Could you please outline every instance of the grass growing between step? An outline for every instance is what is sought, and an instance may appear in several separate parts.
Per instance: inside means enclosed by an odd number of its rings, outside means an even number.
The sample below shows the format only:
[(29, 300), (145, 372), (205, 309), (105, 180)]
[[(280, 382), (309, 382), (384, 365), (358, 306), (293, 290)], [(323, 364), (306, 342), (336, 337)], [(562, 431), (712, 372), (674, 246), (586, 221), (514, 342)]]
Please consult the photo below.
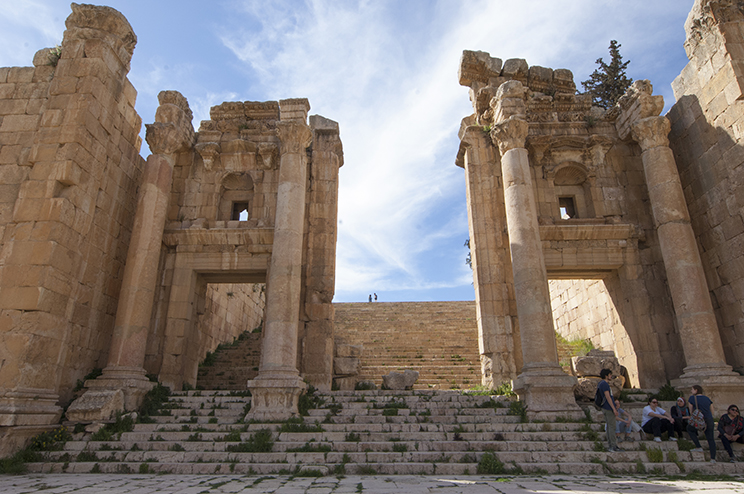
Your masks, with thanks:
[(252, 434), (246, 441), (236, 445), (227, 445), (226, 451), (231, 452), (248, 452), (252, 453), (263, 452), (272, 452), (274, 443), (272, 432), (268, 429), (262, 429)]
[(26, 463), (43, 461), (46, 455), (42, 452), (59, 451), (63, 449), (66, 442), (72, 439), (70, 432), (66, 427), (63, 426), (56, 429), (36, 435), (31, 440), (27, 447), (11, 456), (0, 460), (0, 474), (24, 474), (27, 470)]
[(513, 464), (513, 468), (509, 469), (492, 453), (486, 452), (481, 457), (478, 463), (476, 471), (477, 474), (496, 475), (505, 474), (520, 475), (524, 473), (521, 468), (515, 464)]

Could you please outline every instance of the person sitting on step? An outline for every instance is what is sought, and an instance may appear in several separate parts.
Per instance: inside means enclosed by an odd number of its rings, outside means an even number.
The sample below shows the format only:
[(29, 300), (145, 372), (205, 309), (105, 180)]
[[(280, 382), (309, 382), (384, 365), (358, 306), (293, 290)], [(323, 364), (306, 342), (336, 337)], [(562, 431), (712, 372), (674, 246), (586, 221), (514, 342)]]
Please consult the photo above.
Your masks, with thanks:
[(676, 404), (670, 409), (671, 415), (674, 420), (675, 431), (679, 438), (683, 438), (683, 431), (685, 431), (689, 422), (690, 412), (684, 398), (680, 396), (677, 400)]
[(620, 407), (620, 402), (616, 398), (615, 402), (615, 406), (618, 411), (618, 415), (616, 427), (616, 434), (618, 442), (622, 441), (621, 437), (624, 433), (624, 441), (629, 442), (635, 441), (634, 440), (631, 433), (641, 431), (641, 427), (634, 421), (629, 413)]
[(736, 458), (733, 452), (731, 444), (733, 442), (744, 443), (744, 419), (740, 416), (738, 407), (735, 404), (728, 407), (727, 413), (722, 416), (718, 422), (718, 426), (719, 438), (728, 454), (731, 462), (735, 462)]
[(667, 431), (670, 441), (678, 441), (674, 434), (674, 420), (668, 412), (658, 406), (658, 400), (655, 398), (650, 398), (647, 405), (643, 410), (642, 422), (641, 426), (644, 432), (654, 435), (654, 441), (661, 442), (661, 435), (663, 431)]

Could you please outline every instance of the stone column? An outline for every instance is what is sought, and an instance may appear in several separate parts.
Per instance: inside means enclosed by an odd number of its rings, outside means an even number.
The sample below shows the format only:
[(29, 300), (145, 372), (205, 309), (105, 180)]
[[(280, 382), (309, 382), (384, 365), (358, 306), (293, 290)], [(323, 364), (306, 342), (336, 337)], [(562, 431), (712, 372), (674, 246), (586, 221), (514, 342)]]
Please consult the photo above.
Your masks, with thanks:
[(280, 147), (279, 179), (272, 253), (267, 282), (266, 305), (266, 322), (264, 331), (261, 362), (258, 376), (247, 384), (252, 394), (252, 407), (245, 419), (269, 420), (284, 420), (298, 414), (298, 399), (305, 386), (297, 368), (298, 329), (301, 300), (302, 259), (307, 179), (307, 159), (306, 148), (310, 145), (312, 133), (306, 122), (307, 100), (287, 100), (280, 102), (281, 120), (277, 125)]
[(343, 152), (338, 123), (318, 115), (312, 115), (309, 119), (313, 135), (311, 174), (313, 178), (308, 191), (307, 203), (309, 208), (307, 223), (304, 274), (304, 332), (301, 327), (301, 372), (307, 382), (322, 391), (331, 391), (334, 368), (334, 311), (332, 302), (335, 286), (335, 266), (336, 252), (339, 168), (343, 165)]
[(518, 327), (516, 323), (516, 302), (513, 298), (512, 278), (508, 245), (508, 236), (502, 225), (506, 222), (500, 171), (494, 164), (498, 159), (498, 150), (494, 148), (488, 133), (484, 132), (482, 126), (476, 125), (474, 117), (468, 117), (461, 122), (460, 136), (461, 140), (456, 165), (464, 168), (468, 211), (471, 259), (475, 292), (482, 385), (492, 388), (513, 380), (522, 366)]
[(579, 410), (573, 394), (576, 378), (566, 375), (559, 366), (546, 269), (540, 239), (536, 205), (531, 180), (531, 170), (525, 143), (528, 132), (528, 124), (525, 118), (524, 88), (519, 81), (508, 81), (500, 86), (491, 104), (494, 111), (494, 124), (491, 133), (494, 142), (500, 149), (506, 215), (518, 318), (522, 345), (523, 364), (521, 372), (513, 383), (514, 391), (526, 402), (530, 416), (553, 416), (557, 413), (578, 414)]
[(725, 362), (725, 356), (702, 264), (673, 153), (669, 146), (670, 123), (666, 117), (658, 116), (664, 106), (662, 95), (652, 95), (652, 85), (646, 80), (637, 80), (628, 90), (618, 103), (620, 112), (615, 124), (619, 135), (623, 139), (631, 136), (641, 147), (644, 172), (654, 219), (686, 363), (682, 376), (671, 383), (686, 393), (693, 384), (702, 384), (707, 395), (721, 408), (744, 400), (744, 377), (737, 375)]
[(84, 384), (88, 391), (68, 408), (67, 417), (71, 420), (107, 419), (118, 409), (133, 410), (139, 406), (144, 394), (154, 386), (145, 376), (144, 362), (158, 272), (164, 226), (166, 219), (176, 153), (193, 144), (194, 133), (191, 124), (191, 113), (184, 97), (173, 91), (164, 91), (159, 94), (160, 105), (156, 114), (156, 123), (147, 126), (146, 138), (153, 154), (148, 157), (139, 196), (117, 309), (115, 325), (110, 346), (108, 362), (101, 376)]
[(669, 146), (670, 121), (664, 116), (653, 116), (637, 120), (631, 127), (632, 135), (642, 148), (642, 158), (652, 211), (656, 227), (686, 362), (683, 374), (674, 384), (683, 389), (697, 383), (703, 385), (707, 394), (723, 396), (731, 391), (740, 399), (744, 396), (744, 378), (732, 372), (732, 367), (725, 364), (725, 356), (702, 264), (673, 153)]

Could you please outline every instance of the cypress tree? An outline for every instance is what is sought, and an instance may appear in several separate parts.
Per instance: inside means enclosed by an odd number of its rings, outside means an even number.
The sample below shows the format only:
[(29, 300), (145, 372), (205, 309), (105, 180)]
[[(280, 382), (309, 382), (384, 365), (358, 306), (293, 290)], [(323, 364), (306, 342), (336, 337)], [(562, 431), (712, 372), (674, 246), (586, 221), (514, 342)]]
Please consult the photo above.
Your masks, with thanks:
[(633, 82), (632, 78), (626, 77), (626, 69), (630, 61), (623, 62), (622, 56), (619, 50), (621, 46), (616, 40), (611, 40), (609, 48), (611, 59), (609, 64), (605, 63), (601, 57), (595, 61), (600, 66), (591, 74), (589, 79), (581, 83), (585, 91), (592, 95), (594, 105), (607, 109), (613, 107)]

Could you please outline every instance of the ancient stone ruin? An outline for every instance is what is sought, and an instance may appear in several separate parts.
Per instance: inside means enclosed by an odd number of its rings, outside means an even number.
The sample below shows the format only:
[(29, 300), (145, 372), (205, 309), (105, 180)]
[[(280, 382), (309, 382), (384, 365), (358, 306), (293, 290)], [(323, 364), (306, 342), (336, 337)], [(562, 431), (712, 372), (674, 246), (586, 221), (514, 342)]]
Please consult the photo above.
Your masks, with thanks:
[(682, 390), (698, 382), (719, 402), (743, 402), (744, 380), (732, 367), (742, 368), (744, 357), (741, 347), (744, 293), (740, 292), (743, 228), (739, 173), (744, 156), (740, 148), (743, 84), (739, 74), (742, 12), (733, 2), (698, 0), (686, 24), (689, 64), (673, 85), (678, 102), (667, 116), (660, 116), (664, 98), (653, 95), (650, 81), (636, 81), (616, 106), (607, 111), (591, 106), (590, 95), (577, 94), (570, 70), (529, 66), (524, 59), (501, 60), (483, 52), (464, 51), (460, 66), (460, 84), (469, 88), (474, 114), (462, 120), (457, 164), (465, 170), (483, 379), (490, 384), (516, 379), (513, 386), (533, 411), (572, 408), (574, 380), (559, 371), (554, 328), (562, 335), (593, 339), (600, 346), (616, 353), (635, 387), (658, 387), (670, 380)]
[[(48, 49), (39, 50), (31, 66), (0, 69), (0, 453), (12, 452), (32, 436), (57, 424), (66, 405), (68, 420), (84, 422), (107, 420), (117, 411), (134, 409), (156, 380), (178, 391), (195, 385), (199, 363), (211, 350), (248, 330), (262, 331), (261, 358), (256, 377), (245, 384), (252, 394), (249, 419), (283, 420), (294, 415), (306, 383), (330, 392), (333, 380), (349, 394), (362, 374), (364, 348), (350, 340), (337, 345), (334, 336), (334, 292), (338, 175), (343, 159), (338, 123), (309, 113), (307, 99), (222, 103), (195, 129), (187, 100), (175, 90), (160, 92), (158, 111), (145, 132), (151, 155), (141, 158), (141, 119), (134, 110), (136, 91), (126, 77), (137, 38), (127, 20), (112, 8), (73, 4), (59, 59), (50, 62)], [(615, 108), (605, 111), (592, 107), (588, 96), (577, 93), (571, 71), (532, 66), (522, 59), (501, 60), (482, 52), (463, 52), (459, 83), (469, 88), (474, 114), (463, 119), (457, 161), (466, 175), (481, 383), (492, 388), (510, 380), (531, 417), (584, 416), (573, 397), (578, 381), (559, 366), (555, 334), (586, 339), (616, 355), (632, 387), (657, 388), (669, 380), (681, 390), (699, 382), (717, 403), (744, 403), (744, 379), (731, 369), (744, 370), (744, 151), (744, 76), (741, 72), (744, 14), (733, 0), (697, 0), (686, 24), (689, 63), (673, 84), (677, 102), (667, 116), (649, 81), (637, 81)], [(103, 374), (85, 379), (98, 366)]]
[(333, 361), (333, 300), (338, 170), (344, 161), (337, 123), (319, 116), (309, 116), (307, 99), (225, 103), (214, 108), (195, 133), (187, 100), (176, 91), (161, 91), (155, 122), (147, 126), (146, 138), (152, 153), (146, 160), (139, 156), (141, 119), (134, 110), (136, 91), (126, 78), (137, 37), (124, 17), (112, 8), (73, 4), (56, 66), (48, 65), (48, 48), (37, 53), (33, 67), (0, 69), (2, 104), (0, 127), (2, 194), (0, 205), (0, 325), (0, 423), (6, 444), (14, 443), (11, 435), (28, 436), (61, 418), (61, 403), (69, 403), (76, 382), (97, 366), (104, 367), (102, 376), (85, 382), (86, 393), (69, 407), (69, 416), (77, 420), (106, 419), (114, 409), (133, 409), (152, 384), (147, 373), (174, 389), (195, 384), (198, 362), (219, 343), (262, 324), (264, 345), (259, 376), (250, 383), (254, 398), (253, 416), (290, 417), (306, 380), (321, 389), (330, 389)]

